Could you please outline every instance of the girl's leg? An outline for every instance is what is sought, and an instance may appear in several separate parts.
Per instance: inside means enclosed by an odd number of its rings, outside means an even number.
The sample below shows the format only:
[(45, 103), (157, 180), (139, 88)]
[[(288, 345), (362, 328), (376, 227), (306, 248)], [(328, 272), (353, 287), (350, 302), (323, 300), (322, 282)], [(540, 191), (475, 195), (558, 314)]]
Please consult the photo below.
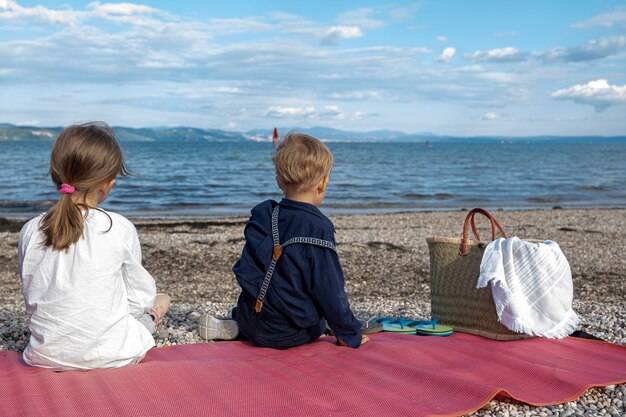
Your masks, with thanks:
[(160, 293), (156, 295), (155, 301), (153, 306), (148, 313), (145, 313), (136, 319), (142, 324), (153, 334), (160, 323), (163, 317), (168, 310), (170, 305), (171, 299), (167, 294)]
[(156, 326), (154, 321), (152, 317), (148, 313), (144, 313), (142, 316), (137, 319), (140, 323), (148, 329), (151, 334), (154, 334), (156, 330)]
[(171, 299), (167, 294), (161, 293), (157, 293), (154, 304), (148, 314), (153, 317), (154, 322), (156, 327), (159, 325), (163, 317), (166, 313), (170, 307)]

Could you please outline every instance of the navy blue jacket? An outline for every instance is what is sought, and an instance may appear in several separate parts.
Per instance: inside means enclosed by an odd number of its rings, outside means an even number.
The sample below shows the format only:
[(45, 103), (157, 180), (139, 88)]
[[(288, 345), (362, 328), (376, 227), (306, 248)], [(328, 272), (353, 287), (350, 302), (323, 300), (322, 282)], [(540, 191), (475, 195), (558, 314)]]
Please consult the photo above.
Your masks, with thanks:
[[(264, 301), (262, 313), (247, 322), (268, 317), (274, 321), (284, 319), (284, 325), (294, 328), (304, 329), (317, 327), (324, 318), (338, 337), (351, 347), (355, 348), (359, 346), (361, 341), (360, 324), (351, 311), (344, 287), (344, 278), (337, 253), (330, 249), (308, 244), (297, 243), (284, 247), (282, 254), (278, 261)], [(278, 203), (272, 200), (268, 200), (254, 207), (244, 232), (246, 241), (241, 258), (232, 268), (243, 291), (238, 305), (237, 320), (242, 316), (252, 317), (249, 311), (238, 311), (241, 309), (252, 310), (253, 302), (256, 298), (272, 258), (273, 244), (271, 225), (271, 217), (273, 209)], [(284, 199), (280, 203), (278, 226), (281, 243), (298, 236), (311, 237), (335, 242), (333, 224), (318, 208), (311, 204)], [(247, 329), (242, 329), (245, 335)]]

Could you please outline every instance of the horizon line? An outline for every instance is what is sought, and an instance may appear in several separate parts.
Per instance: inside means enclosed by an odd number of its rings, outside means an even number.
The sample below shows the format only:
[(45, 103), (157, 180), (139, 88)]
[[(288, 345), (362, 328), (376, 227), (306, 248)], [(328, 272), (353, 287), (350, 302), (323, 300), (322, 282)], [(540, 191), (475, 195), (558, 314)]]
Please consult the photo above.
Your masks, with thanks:
[[(387, 129), (377, 129), (365, 131), (347, 130), (326, 126), (317, 125), (309, 127), (277, 127), (275, 128), (290, 131), (295, 130), (299, 130), (303, 131), (317, 129), (327, 129), (342, 133), (356, 133), (364, 135), (369, 133), (382, 132), (386, 132), (399, 133), (394, 138), (406, 136), (426, 136), (448, 138), (497, 138), (520, 139), (545, 138), (626, 138), (626, 133), (619, 135), (608, 135), (586, 134), (574, 135), (552, 134), (542, 134), (522, 136), (498, 135), (487, 135), (483, 134), (462, 136), (449, 134), (443, 134), (431, 132), (407, 132), (399, 130)], [(179, 129), (189, 129), (223, 131), (221, 132), (246, 134), (255, 130), (266, 130), (271, 134), (274, 127), (268, 128), (254, 128), (246, 130), (233, 130), (209, 127), (200, 127), (187, 125), (165, 126), (143, 126), (139, 127), (119, 125), (108, 125), (113, 129), (119, 128), (126, 129), (143, 129), (156, 130)], [(48, 129), (62, 129), (70, 125), (48, 126), (44, 126), (15, 124), (6, 122), (0, 122), (0, 129), (9, 127), (20, 128), (39, 129), (43, 130)]]

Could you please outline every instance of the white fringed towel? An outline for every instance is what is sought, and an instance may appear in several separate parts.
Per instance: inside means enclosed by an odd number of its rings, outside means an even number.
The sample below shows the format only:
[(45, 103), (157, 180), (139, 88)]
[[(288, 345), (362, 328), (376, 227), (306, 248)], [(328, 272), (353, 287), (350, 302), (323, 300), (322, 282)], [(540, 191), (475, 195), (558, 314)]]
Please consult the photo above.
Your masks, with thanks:
[(532, 243), (514, 237), (496, 239), (487, 246), (483, 255), (477, 288), (484, 288), (490, 283), (499, 321), (511, 331), (550, 338), (563, 338), (575, 331), (579, 323), (579, 316), (572, 310), (573, 290), (571, 271), (567, 260), (556, 242), (550, 241), (539, 243)]

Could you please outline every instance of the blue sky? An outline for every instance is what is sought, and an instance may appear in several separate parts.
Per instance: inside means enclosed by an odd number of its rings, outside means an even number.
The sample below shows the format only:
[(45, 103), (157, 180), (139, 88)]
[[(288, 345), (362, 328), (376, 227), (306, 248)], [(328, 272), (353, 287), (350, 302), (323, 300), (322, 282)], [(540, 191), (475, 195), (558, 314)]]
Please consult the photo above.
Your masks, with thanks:
[(24, 1), (0, 0), (0, 122), (29, 125), (52, 126), (95, 120), (126, 126), (187, 126), (241, 130), (279, 126), (322, 126), (361, 131), (384, 129), (457, 135), (626, 135), (626, 2), (598, 0), (505, 2), (501, 1), (326, 1), (308, 2), (278, 1), (178, 2), (154, 1), (114, 3), (103, 1)]

